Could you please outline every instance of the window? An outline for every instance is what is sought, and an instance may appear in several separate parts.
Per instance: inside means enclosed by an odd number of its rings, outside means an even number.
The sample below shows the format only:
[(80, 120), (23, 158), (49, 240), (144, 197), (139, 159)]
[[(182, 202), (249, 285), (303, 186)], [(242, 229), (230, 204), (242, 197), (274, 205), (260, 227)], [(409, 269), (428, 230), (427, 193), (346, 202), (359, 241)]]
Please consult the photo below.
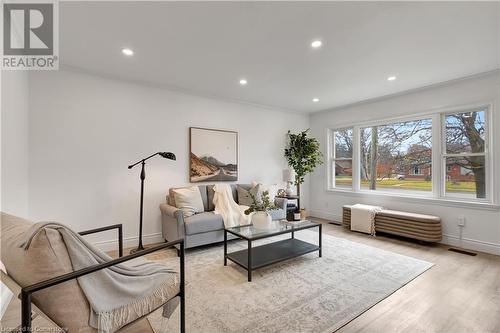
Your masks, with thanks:
[(353, 129), (344, 129), (335, 131), (332, 134), (332, 148), (333, 156), (331, 164), (332, 186), (338, 188), (352, 188), (352, 170), (353, 166), (352, 162), (353, 150)]
[(362, 128), (360, 130), (360, 185), (361, 189), (379, 190), (389, 192), (404, 192), (420, 194), (431, 193), (432, 189), (431, 174), (432, 140), (432, 119), (423, 119), (419, 120), (393, 123), (385, 125)]
[(423, 175), (422, 168), (421, 166), (417, 165), (415, 166), (413, 166), (410, 171), (410, 175)]
[(476, 111), (448, 114), (444, 115), (444, 134), (445, 140), (443, 152), (443, 160), (446, 166), (446, 177), (445, 196), (450, 197), (470, 199), (475, 198), (482, 199), (486, 198), (487, 173), (486, 156), (487, 149), (486, 122), (486, 110), (474, 110)]
[(329, 170), (331, 174), (329, 187), (359, 191), (383, 192), (408, 196), (426, 196), (438, 199), (450, 199), (468, 201), (491, 201), (490, 186), (493, 182), (489, 154), (491, 150), (488, 140), (488, 106), (476, 109), (450, 113), (439, 113), (421, 118), (370, 124), (343, 129), (330, 130)]

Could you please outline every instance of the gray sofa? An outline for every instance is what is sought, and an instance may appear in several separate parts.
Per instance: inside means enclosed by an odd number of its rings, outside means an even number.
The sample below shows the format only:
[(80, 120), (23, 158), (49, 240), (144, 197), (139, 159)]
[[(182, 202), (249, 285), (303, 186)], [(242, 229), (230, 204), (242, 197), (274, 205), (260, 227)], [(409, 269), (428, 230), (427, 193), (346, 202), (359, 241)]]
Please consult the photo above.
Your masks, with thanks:
[[(171, 201), (168, 194), (166, 202), (160, 205), (160, 209), (162, 214), (162, 230), (163, 238), (168, 241), (177, 239), (184, 238), (185, 242), (185, 248), (189, 248), (223, 241), (224, 235), (224, 225), (222, 217), (214, 212), (213, 196), (214, 197), (213, 185), (200, 185), (199, 188), (202, 198), (204, 206), (204, 212), (185, 218), (181, 210), (171, 205)], [(282, 198), (275, 198), (275, 204), (280, 208), (270, 211), (273, 220), (286, 219), (286, 214), (287, 200)], [(238, 202), (238, 197), (236, 187), (238, 185), (248, 190), (252, 186), (248, 184), (231, 184), (232, 193), (235, 201)]]

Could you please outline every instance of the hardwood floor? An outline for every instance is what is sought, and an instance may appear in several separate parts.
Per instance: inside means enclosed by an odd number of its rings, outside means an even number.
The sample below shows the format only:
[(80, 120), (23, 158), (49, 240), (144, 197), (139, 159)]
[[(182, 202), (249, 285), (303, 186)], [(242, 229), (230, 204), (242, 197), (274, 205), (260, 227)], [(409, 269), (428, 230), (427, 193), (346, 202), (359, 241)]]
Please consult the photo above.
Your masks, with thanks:
[(451, 332), (455, 333), (468, 332), (500, 332), (500, 257), (481, 253), (475, 257), (448, 251), (448, 246), (438, 245), (423, 245), (418, 243), (386, 236), (373, 237), (349, 231), (340, 226), (328, 224), (324, 226), (324, 232), (334, 236), (340, 237), (390, 251), (432, 262), (435, 266), (373, 307), (338, 331), (339, 332)]
[[(388, 333), (395, 332), (448, 332), (452, 333), (485, 332), (500, 332), (500, 257), (481, 253), (475, 257), (448, 251), (448, 247), (441, 245), (425, 245), (410, 241), (381, 235), (374, 237), (349, 231), (339, 226), (317, 219), (324, 223), (323, 232), (327, 234), (428, 261), (436, 264), (432, 268), (337, 331), (345, 333), (350, 332)], [(1, 326), (17, 326), (19, 322), (20, 302), (16, 300), (10, 304)], [(150, 258), (160, 258), (167, 253), (150, 254)], [(118, 253), (109, 253), (115, 257)]]

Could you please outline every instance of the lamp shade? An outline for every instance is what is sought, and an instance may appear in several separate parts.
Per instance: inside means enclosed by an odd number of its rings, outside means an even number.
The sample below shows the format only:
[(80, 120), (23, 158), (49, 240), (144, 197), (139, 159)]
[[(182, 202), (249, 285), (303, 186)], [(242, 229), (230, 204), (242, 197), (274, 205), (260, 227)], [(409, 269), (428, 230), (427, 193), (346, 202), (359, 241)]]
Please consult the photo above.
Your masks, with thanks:
[(158, 152), (158, 154), (164, 158), (166, 158), (172, 160), (176, 160), (176, 158), (175, 154), (174, 154), (170, 152)]
[(283, 179), (283, 181), (288, 182), (293, 182), (295, 179), (295, 173), (293, 169), (287, 168), (289, 169), (284, 169), (282, 173)]

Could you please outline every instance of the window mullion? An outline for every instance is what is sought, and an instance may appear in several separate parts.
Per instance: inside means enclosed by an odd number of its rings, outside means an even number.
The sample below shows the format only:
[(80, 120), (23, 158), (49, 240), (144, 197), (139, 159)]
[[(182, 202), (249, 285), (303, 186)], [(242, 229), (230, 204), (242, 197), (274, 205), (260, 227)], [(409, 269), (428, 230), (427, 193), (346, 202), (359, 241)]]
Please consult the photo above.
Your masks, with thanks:
[(444, 186), (445, 182), (443, 177), (446, 173), (444, 169), (445, 160), (442, 155), (443, 144), (442, 142), (443, 138), (442, 131), (442, 116), (439, 114), (437, 114), (432, 117), (432, 160), (432, 194), (434, 198), (439, 198), (444, 196)]
[(333, 149), (334, 139), (335, 132), (333, 130), (329, 129), (327, 133), (327, 141), (328, 145), (327, 148), (328, 164), (326, 172), (327, 172), (327, 178), (328, 182), (327, 187), (328, 189), (335, 188), (335, 184), (334, 165), (334, 158), (335, 150)]

